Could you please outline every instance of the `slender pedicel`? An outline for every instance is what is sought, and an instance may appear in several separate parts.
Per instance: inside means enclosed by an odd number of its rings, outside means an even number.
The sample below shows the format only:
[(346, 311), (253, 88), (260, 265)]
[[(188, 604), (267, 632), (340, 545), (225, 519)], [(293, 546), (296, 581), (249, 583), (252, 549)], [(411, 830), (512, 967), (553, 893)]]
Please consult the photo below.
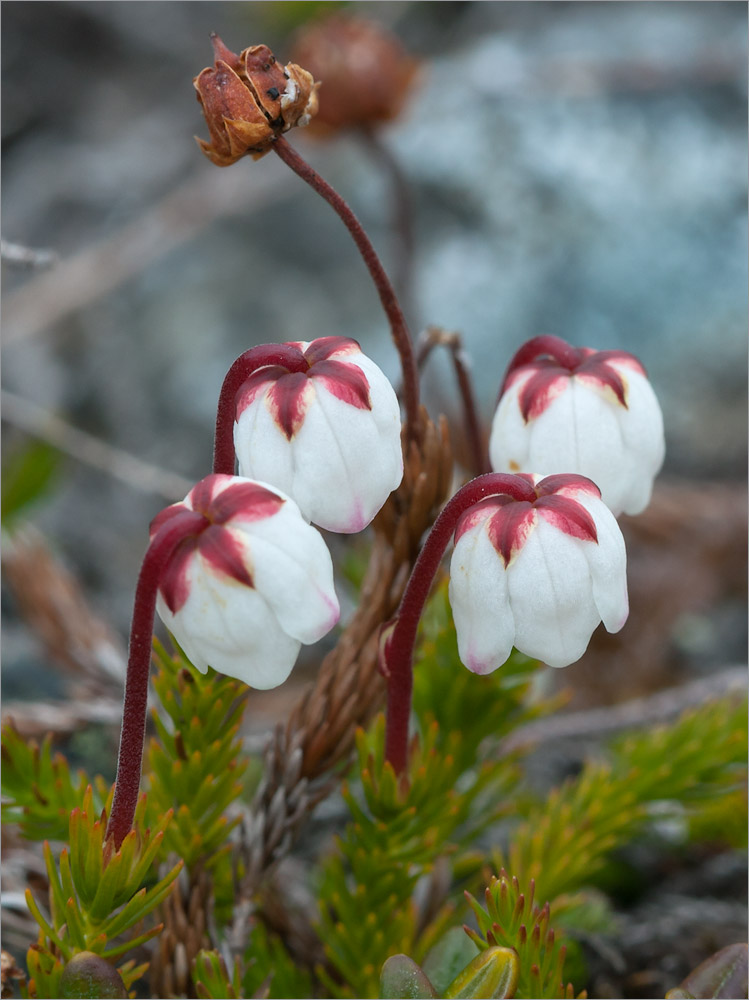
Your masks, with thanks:
[(436, 326), (430, 326), (424, 331), (417, 346), (417, 367), (420, 373), (427, 359), (435, 347), (442, 346), (449, 349), (463, 406), (464, 427), (471, 454), (471, 470), (476, 477), (491, 471), (480, 423), (471, 376), (471, 368), (469, 359), (463, 347), (461, 335), (456, 331), (448, 331)]
[(515, 500), (534, 501), (537, 495), (529, 480), (510, 474), (497, 473), (477, 477), (461, 488), (444, 507), (429, 533), (409, 579), (394, 622), (385, 627), (382, 640), (382, 666), (388, 682), (387, 703), (386, 758), (393, 766), (398, 775), (406, 769), (408, 750), (408, 732), (413, 682), (413, 652), (419, 621), (434, 578), (461, 514), (487, 496), (505, 494)]
[(405, 314), (412, 324), (416, 323), (416, 311), (414, 301), (414, 246), (415, 242), (412, 203), (407, 178), (396, 157), (382, 138), (378, 129), (368, 125), (362, 125), (357, 132), (367, 152), (379, 161), (387, 175), (392, 199), (392, 220), (391, 227), (395, 234), (397, 243), (393, 262), (394, 284)]
[(245, 352), (233, 363), (224, 380), (220, 394), (217, 411), (214, 446), (213, 473), (233, 475), (235, 471), (235, 454), (233, 434), (235, 418), (235, 402), (238, 391), (250, 375), (258, 369), (270, 365), (279, 365), (291, 372), (306, 371), (309, 367), (299, 351), (295, 351), (282, 344), (276, 345), (260, 345)]
[(178, 545), (187, 538), (200, 534), (210, 523), (202, 514), (187, 511), (177, 514), (158, 531), (148, 547), (140, 572), (136, 589), (131, 627), (123, 713), (114, 798), (105, 837), (112, 837), (117, 850), (131, 829), (138, 799), (146, 725), (148, 686), (152, 648), (154, 614), (158, 589), (163, 571)]
[(369, 239), (360, 223), (348, 205), (337, 193), (288, 143), (283, 137), (279, 136), (271, 146), (280, 159), (327, 201), (337, 213), (351, 234), (376, 286), (380, 299), (390, 324), (392, 336), (400, 357), (403, 374), (407, 437), (416, 440), (419, 435), (419, 394), (418, 375), (414, 352), (405, 318), (391, 283)]

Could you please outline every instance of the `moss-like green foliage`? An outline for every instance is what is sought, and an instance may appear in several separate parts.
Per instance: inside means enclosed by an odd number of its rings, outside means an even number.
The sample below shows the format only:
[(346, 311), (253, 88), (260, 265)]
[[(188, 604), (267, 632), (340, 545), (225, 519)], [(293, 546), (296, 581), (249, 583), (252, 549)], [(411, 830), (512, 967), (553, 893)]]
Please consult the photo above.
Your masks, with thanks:
[(612, 851), (640, 832), (649, 821), (653, 804), (665, 800), (696, 807), (736, 788), (744, 778), (747, 750), (746, 703), (729, 697), (688, 712), (674, 723), (617, 740), (611, 747), (608, 762), (588, 762), (579, 775), (528, 808), (521, 823), (512, 833), (508, 849), (495, 851), (495, 866), (512, 872), (525, 884), (534, 878), (538, 896), (552, 901), (563, 894), (575, 892), (589, 885)]
[(204, 951), (200, 952), (196, 958), (192, 974), (197, 997), (203, 1000), (233, 1000), (242, 996), (242, 989), (238, 967), (235, 968), (230, 976), (223, 958), (215, 951)]
[(296, 964), (278, 935), (270, 933), (261, 921), (257, 921), (253, 927), (247, 949), (244, 954), (244, 970), (242, 974), (243, 997), (266, 996), (273, 1000), (282, 1000), (282, 998), (309, 997), (313, 996), (313, 988), (312, 979), (308, 971)]
[[(501, 741), (517, 727), (553, 707), (536, 696), (544, 668), (515, 653), (501, 670), (487, 677), (475, 677), (460, 664), (444, 586), (432, 598), (423, 626), (415, 676), (416, 721), (406, 774), (399, 777), (384, 759), (384, 720), (380, 717), (357, 740), (358, 760), (342, 793), (349, 815), (344, 834), (311, 878), (318, 892), (320, 945), (326, 965), (314, 971), (301, 967), (282, 941), (256, 920), (243, 953), (229, 972), (218, 952), (201, 952), (192, 971), (195, 994), (201, 997), (376, 997), (399, 992), (398, 975), (415, 996), (573, 997), (569, 978), (585, 981), (569, 928), (611, 925), (611, 905), (599, 887), (613, 851), (653, 828), (668, 810), (679, 812), (686, 835), (740, 842), (745, 835), (726, 822), (726, 803), (745, 814), (746, 709), (737, 699), (726, 698), (690, 712), (669, 725), (616, 739), (572, 779), (540, 798), (523, 781), (523, 751), (504, 754)], [(128, 991), (144, 971), (129, 955), (160, 932), (152, 913), (169, 892), (180, 866), (158, 881), (158, 866), (175, 853), (195, 876), (212, 881), (207, 923), (219, 946), (232, 916), (242, 859), (229, 853), (233, 802), (244, 795), (251, 762), (243, 752), (238, 730), (246, 691), (242, 684), (211, 672), (203, 676), (179, 653), (170, 655), (157, 645), (155, 734), (146, 753), (148, 802), (140, 801), (134, 829), (117, 853), (103, 841), (110, 792), (100, 778), (93, 791), (85, 774), (72, 777), (64, 757), (53, 754), (50, 741), (26, 743), (10, 726), (3, 732), (3, 815), (28, 838), (68, 841), (58, 858), (48, 842), (43, 848), (50, 885), (50, 911), (29, 894), (29, 906), (40, 928), (39, 940), (28, 951), (29, 997), (64, 996), (63, 971), (84, 951), (113, 964)], [(488, 859), (494, 872), (482, 904), (463, 897), (462, 888), (486, 884)], [(459, 926), (473, 909), (476, 925), (466, 934)]]
[[(92, 791), (87, 789), (82, 807), (72, 810), (69, 823), (69, 846), (61, 851), (57, 863), (49, 843), (44, 844), (44, 855), (50, 888), (49, 915), (45, 914), (29, 889), (26, 894), (27, 905), (40, 928), (39, 942), (30, 948), (27, 958), (30, 973), (29, 996), (56, 997), (61, 995), (61, 979), (65, 966), (79, 953), (90, 952), (104, 959), (116, 958), (146, 942), (160, 932), (160, 925), (143, 930), (142, 921), (165, 899), (182, 867), (181, 860), (161, 881), (147, 887), (152, 866), (161, 848), (165, 830), (171, 818), (169, 811), (153, 831), (144, 828), (145, 796), (139, 801), (133, 828), (116, 851), (111, 840), (105, 843), (106, 809), (100, 813), (94, 806)], [(137, 967), (131, 960), (118, 969), (127, 989), (145, 970), (148, 964)]]
[(226, 847), (229, 834), (240, 818), (230, 819), (225, 813), (243, 791), (243, 777), (249, 763), (241, 754), (242, 746), (238, 733), (248, 689), (240, 682), (211, 671), (202, 675), (180, 651), (171, 656), (157, 641), (154, 646), (157, 665), (153, 685), (168, 722), (164, 721), (156, 707), (151, 714), (158, 734), (149, 743), (147, 753), (148, 783), (150, 814), (154, 820), (173, 808), (175, 815), (165, 834), (165, 848), (181, 857), (190, 871), (199, 862), (206, 864), (215, 863), (216, 855)]
[(313, 987), (311, 978), (305, 970), (297, 966), (278, 936), (269, 933), (262, 923), (255, 922), (242, 962), (236, 962), (230, 974), (225, 963), (217, 952), (201, 951), (197, 958), (192, 973), (197, 997), (215, 1000), (220, 998), (263, 997), (274, 999), (313, 996)]
[(547, 902), (542, 908), (534, 904), (534, 884), (531, 879), (526, 891), (522, 892), (517, 877), (509, 878), (506, 872), (501, 871), (499, 877), (493, 877), (485, 891), (485, 909), (470, 894), (466, 894), (478, 922), (478, 933), (467, 928), (467, 932), (481, 951), (496, 946), (514, 949), (518, 957), (518, 974), (514, 997), (535, 1000), (546, 998), (567, 998), (575, 996), (572, 984), (564, 984), (564, 961), (566, 949), (557, 939), (550, 925), (550, 908)]
[[(549, 929), (549, 907), (532, 907), (533, 880), (538, 899), (551, 902), (560, 925), (601, 926), (609, 921), (605, 896), (587, 891), (613, 851), (640, 834), (660, 812), (664, 800), (674, 801), (680, 809), (701, 808), (719, 791), (726, 794), (739, 787), (746, 756), (746, 708), (729, 699), (690, 712), (672, 724), (614, 741), (601, 760), (587, 762), (580, 774), (541, 800), (523, 789), (520, 755), (494, 760), (499, 740), (528, 719), (551, 708), (533, 697), (537, 665), (516, 653), (499, 672), (486, 678), (475, 677), (460, 664), (443, 587), (432, 600), (424, 621), (415, 679), (415, 704), (420, 717), (420, 737), (413, 741), (407, 775), (398, 778), (384, 759), (383, 720), (358, 737), (358, 775), (343, 789), (351, 820), (335, 854), (324, 863), (320, 881), (321, 920), (319, 930), (329, 965), (319, 976), (332, 996), (377, 996), (379, 972), (388, 956), (402, 954), (419, 963), (453, 920), (458, 906), (454, 883), (477, 874), (469, 853), (488, 826), (508, 844), (494, 852), (496, 872), (504, 867), (515, 877), (494, 880), (490, 899), (523, 898), (513, 918), (492, 919), (483, 934), (484, 944), (516, 948), (521, 959), (517, 996), (572, 996), (572, 986), (562, 986), (563, 946)], [(449, 860), (454, 890), (425, 920), (416, 903), (425, 876)]]
[[(515, 651), (501, 669), (486, 676), (476, 676), (460, 662), (446, 579), (437, 589), (427, 605), (420, 627), (415, 663), (413, 704), (416, 717), (426, 726), (434, 719), (439, 725), (440, 739), (451, 743), (449, 751), (456, 756), (458, 769), (464, 770), (474, 766), (486, 744), (490, 746), (517, 727), (552, 711), (558, 702), (533, 696), (533, 685), (542, 667), (539, 663)], [(459, 742), (455, 740), (455, 733), (460, 735)]]
[(357, 740), (360, 786), (344, 786), (344, 796), (353, 820), (339, 844), (341, 850), (324, 865), (320, 891), (322, 910), (320, 932), (329, 961), (347, 985), (339, 986), (326, 972), (321, 974), (334, 996), (377, 996), (381, 966), (388, 956), (399, 953), (423, 955), (431, 941), (445, 930), (455, 906), (442, 907), (430, 923), (427, 933), (421, 926), (413, 895), (417, 883), (437, 862), (471, 846), (480, 832), (506, 812), (516, 773), (511, 761), (489, 762), (469, 771), (463, 771), (461, 753), (450, 753), (451, 746), (459, 747), (460, 733), (454, 733), (445, 741), (435, 720), (412, 742), (407, 773), (399, 778), (384, 757), (384, 718), (380, 715), (368, 733), (360, 732)]
[[(63, 754), (52, 752), (51, 737), (47, 736), (40, 745), (35, 740), (25, 741), (10, 722), (2, 728), (2, 824), (17, 824), (22, 835), (28, 840), (65, 840), (68, 833), (68, 822), (71, 811), (82, 806), (87, 789), (92, 783), (88, 776), (80, 770), (74, 780)], [(107, 795), (107, 785), (98, 775), (93, 782), (93, 802), (100, 812)]]

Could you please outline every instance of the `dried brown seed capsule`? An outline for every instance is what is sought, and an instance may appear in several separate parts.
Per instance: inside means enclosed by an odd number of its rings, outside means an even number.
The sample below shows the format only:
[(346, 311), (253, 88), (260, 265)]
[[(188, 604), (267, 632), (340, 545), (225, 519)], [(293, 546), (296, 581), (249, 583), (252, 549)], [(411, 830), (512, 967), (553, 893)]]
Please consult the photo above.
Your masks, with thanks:
[(210, 143), (196, 137), (201, 150), (216, 166), (228, 166), (247, 154), (256, 159), (268, 152), (277, 136), (295, 126), (304, 126), (317, 109), (317, 87), (311, 74), (292, 63), (283, 68), (266, 45), (247, 47), (239, 56), (227, 48), (217, 35), (211, 37), (214, 49), (214, 66), (204, 69), (193, 81), (210, 132)]
[(313, 124), (313, 133), (324, 134), (341, 129), (375, 125), (398, 115), (413, 85), (419, 66), (418, 61), (409, 56), (399, 41), (379, 24), (365, 19), (340, 15), (335, 15), (305, 29), (297, 36), (292, 58), (309, 68), (310, 72), (323, 82), (318, 113)]

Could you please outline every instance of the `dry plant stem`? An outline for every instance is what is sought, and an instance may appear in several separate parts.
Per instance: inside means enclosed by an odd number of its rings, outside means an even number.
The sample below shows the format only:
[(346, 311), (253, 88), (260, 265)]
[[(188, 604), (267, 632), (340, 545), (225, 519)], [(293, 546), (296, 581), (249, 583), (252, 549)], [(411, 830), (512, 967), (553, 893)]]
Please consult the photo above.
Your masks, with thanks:
[(161, 496), (171, 502), (183, 498), (193, 484), (187, 479), (177, 474), (166, 471), (124, 451), (70, 424), (58, 416), (33, 402), (3, 389), (0, 397), (2, 404), (2, 419), (38, 439), (45, 441), (79, 461), (112, 476), (132, 488)]
[(382, 623), (391, 620), (397, 611), (410, 571), (416, 560), (423, 535), (428, 531), (451, 488), (453, 465), (446, 420), (433, 425), (422, 408), (419, 441), (404, 442), (404, 478), (373, 522), (374, 543), (356, 611), (334, 647), (324, 659), (312, 688), (307, 690), (293, 708), (285, 725), (276, 728), (265, 753), (264, 776), (246, 820), (240, 852), (244, 873), (241, 890), (243, 905), (237, 905), (231, 934), (232, 948), (243, 954), (247, 938), (247, 924), (257, 889), (272, 868), (287, 854), (315, 804), (331, 792), (341, 779), (341, 764), (348, 761), (354, 748), (357, 728), (368, 725), (385, 700), (385, 683), (378, 669), (378, 639)]
[(335, 191), (282, 137), (278, 137), (272, 147), (280, 159), (327, 201), (336, 212), (349, 230), (370, 273), (389, 321), (394, 342), (399, 354), (403, 375), (407, 438), (412, 441), (418, 438), (419, 428), (419, 396), (418, 373), (413, 349), (405, 318), (391, 283), (365, 231), (348, 205)]
[(476, 478), (461, 488), (444, 507), (429, 533), (411, 574), (393, 625), (389, 627), (384, 639), (383, 666), (388, 682), (386, 740), (386, 760), (392, 764), (398, 775), (406, 770), (408, 752), (408, 734), (413, 682), (413, 652), (419, 620), (444, 553), (462, 513), (489, 495), (508, 495), (517, 500), (532, 501), (537, 497), (532, 486), (512, 475), (497, 473)]
[(459, 333), (455, 331), (447, 331), (435, 326), (429, 326), (425, 332), (417, 348), (417, 364), (420, 372), (428, 357), (436, 346), (445, 346), (450, 352), (463, 407), (465, 432), (471, 452), (472, 472), (476, 476), (488, 473), (490, 469), (487, 451), (484, 445), (472, 381), (470, 361), (463, 347), (462, 340)]
[(407, 179), (398, 161), (376, 128), (363, 126), (358, 133), (368, 153), (372, 154), (381, 164), (388, 178), (392, 195), (392, 227), (397, 239), (397, 248), (394, 271), (397, 276), (395, 283), (406, 314), (414, 323), (413, 287), (414, 233), (411, 200)]
[(235, 417), (235, 402), (238, 391), (251, 374), (258, 369), (270, 365), (278, 365), (290, 372), (306, 371), (310, 366), (303, 360), (299, 360), (299, 352), (291, 350), (283, 345), (261, 345), (245, 352), (233, 363), (224, 380), (218, 401), (214, 446), (213, 472), (217, 474), (233, 475), (235, 470), (235, 456), (233, 436)]
[(64, 338), (76, 325), (63, 323), (66, 319), (118, 288), (127, 280), (147, 272), (154, 263), (175, 248), (196, 237), (216, 219), (225, 216), (247, 218), (248, 214), (288, 196), (289, 192), (284, 175), (269, 172), (257, 174), (252, 186), (248, 186), (242, 172), (206, 170), (200, 167), (193, 177), (171, 188), (169, 194), (154, 204), (149, 204), (140, 216), (105, 239), (60, 260), (54, 268), (37, 273), (16, 290), (8, 292), (3, 311), (3, 347), (52, 329), (56, 338)]
[(106, 833), (107, 839), (112, 836), (117, 850), (131, 829), (138, 799), (146, 725), (148, 686), (152, 648), (153, 625), (158, 587), (164, 569), (177, 546), (182, 541), (206, 522), (202, 515), (187, 511), (176, 515), (160, 529), (151, 541), (142, 565), (136, 589), (131, 627), (122, 723), (114, 797)]

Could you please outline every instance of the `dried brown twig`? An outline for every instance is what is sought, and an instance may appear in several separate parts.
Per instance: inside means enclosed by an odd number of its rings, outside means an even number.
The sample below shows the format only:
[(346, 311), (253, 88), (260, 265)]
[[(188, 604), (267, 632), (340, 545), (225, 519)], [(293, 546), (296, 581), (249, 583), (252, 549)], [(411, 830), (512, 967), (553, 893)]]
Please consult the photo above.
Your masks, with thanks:
[(55, 265), (59, 258), (56, 251), (49, 249), (37, 249), (0, 239), (0, 257), (3, 263), (14, 266), (28, 268), (46, 268)]
[(0, 971), (1, 993), (2, 998), (9, 998), (14, 996), (14, 989), (13, 984), (15, 980), (23, 987), (26, 981), (23, 971), (17, 964), (13, 956), (4, 950), (0, 954)]
[(171, 502), (183, 498), (193, 485), (190, 480), (155, 466), (73, 426), (63, 419), (33, 402), (2, 389), (2, 419), (34, 437), (43, 440), (80, 461), (110, 475), (131, 487), (161, 496)]
[(726, 668), (709, 676), (657, 692), (646, 697), (632, 699), (620, 704), (575, 712), (563, 713), (530, 723), (513, 731), (500, 745), (500, 752), (510, 752), (519, 748), (567, 738), (589, 738), (610, 736), (620, 731), (661, 723), (674, 718), (687, 709), (730, 694), (743, 694), (746, 689), (746, 668), (736, 666)]
[(463, 429), (470, 456), (470, 462), (466, 463), (474, 477), (491, 471), (485, 438), (478, 412), (471, 375), (471, 360), (464, 347), (461, 334), (457, 331), (450, 331), (435, 325), (430, 325), (421, 333), (417, 346), (417, 367), (421, 371), (433, 350), (437, 347), (443, 347), (449, 351), (463, 408)]
[(183, 996), (195, 996), (191, 975), (193, 964), (200, 950), (211, 947), (207, 918), (213, 912), (212, 895), (212, 880), (206, 872), (200, 871), (194, 874), (191, 880), (184, 870), (176, 882), (173, 890), (159, 909), (164, 925), (151, 960), (149, 975), (149, 984), (152, 996), (168, 998)]
[(24, 739), (39, 739), (50, 733), (56, 736), (67, 736), (92, 724), (117, 726), (121, 722), (122, 710), (122, 696), (109, 698), (103, 697), (93, 698), (87, 696), (59, 702), (27, 701), (3, 701), (3, 720), (12, 720), (14, 727)]
[[(4, 580), (14, 597), (19, 612), (43, 643), (51, 660), (85, 683), (88, 694), (95, 697), (119, 692), (125, 668), (125, 650), (118, 635), (92, 610), (78, 582), (53, 553), (40, 533), (28, 526), (3, 538), (2, 561)], [(40, 707), (35, 702), (34, 713)]]
[[(288, 852), (309, 812), (338, 782), (331, 772), (351, 756), (357, 728), (368, 723), (384, 701), (385, 685), (378, 672), (378, 643), (380, 626), (394, 615), (422, 538), (448, 494), (452, 475), (452, 462), (446, 421), (442, 418), (436, 426), (421, 409), (421, 444), (411, 442), (406, 453), (404, 479), (374, 522), (375, 539), (358, 607), (335, 647), (324, 660), (315, 683), (295, 705), (286, 724), (278, 726), (265, 753), (265, 775), (243, 829), (241, 852), (245, 873), (241, 890), (248, 901), (270, 868)], [(247, 907), (239, 907), (233, 930), (233, 943), (238, 949), (246, 939)]]
[(213, 171), (200, 170), (156, 205), (150, 205), (141, 216), (107, 239), (59, 262), (54, 269), (37, 275), (9, 295), (4, 305), (4, 342), (7, 346), (31, 337), (54, 325), (115, 289), (130, 278), (141, 273), (156, 260), (184, 242), (192, 239), (216, 218), (225, 215), (236, 215), (243, 210), (264, 207), (291, 189), (285, 178), (275, 173), (259, 174), (250, 187), (243, 172), (223, 172), (218, 179)]

